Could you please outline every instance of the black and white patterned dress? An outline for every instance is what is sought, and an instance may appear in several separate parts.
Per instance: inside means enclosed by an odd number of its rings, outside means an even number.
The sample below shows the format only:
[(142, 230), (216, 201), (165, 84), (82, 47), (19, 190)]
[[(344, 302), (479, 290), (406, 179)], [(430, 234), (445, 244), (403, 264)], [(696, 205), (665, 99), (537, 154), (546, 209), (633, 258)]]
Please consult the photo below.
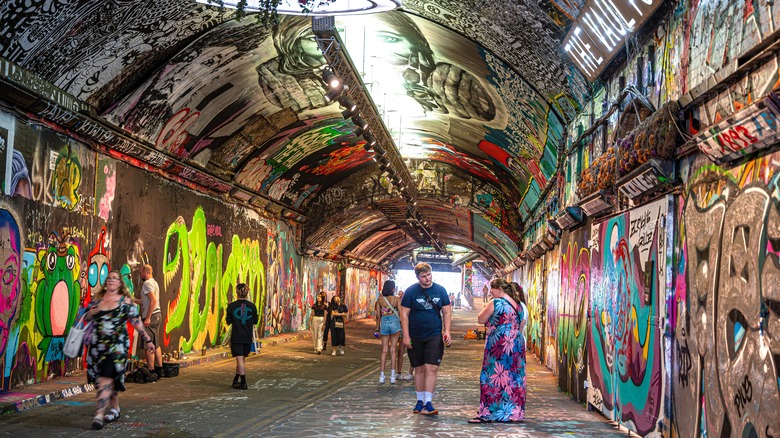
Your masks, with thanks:
[[(137, 306), (128, 299), (124, 299), (119, 306), (112, 310), (99, 312), (93, 319), (93, 327), (90, 335), (87, 359), (87, 366), (88, 382), (95, 383), (104, 368), (104, 361), (112, 361), (116, 374), (114, 378), (114, 391), (124, 391), (125, 370), (128, 353), (128, 344), (127, 321), (139, 316)], [(88, 310), (98, 305), (99, 301), (92, 301), (88, 306)]]

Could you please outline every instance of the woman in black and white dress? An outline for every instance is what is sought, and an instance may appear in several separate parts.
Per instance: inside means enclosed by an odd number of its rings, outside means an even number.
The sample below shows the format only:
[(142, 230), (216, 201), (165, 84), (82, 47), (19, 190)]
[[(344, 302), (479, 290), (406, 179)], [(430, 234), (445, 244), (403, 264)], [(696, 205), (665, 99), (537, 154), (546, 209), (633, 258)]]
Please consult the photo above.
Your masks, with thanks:
[(330, 331), (332, 347), (333, 347), (332, 355), (335, 356), (337, 353), (337, 346), (339, 355), (344, 355), (345, 337), (345, 329), (344, 327), (348, 311), (347, 306), (341, 303), (341, 298), (336, 294), (332, 299), (329, 308)]

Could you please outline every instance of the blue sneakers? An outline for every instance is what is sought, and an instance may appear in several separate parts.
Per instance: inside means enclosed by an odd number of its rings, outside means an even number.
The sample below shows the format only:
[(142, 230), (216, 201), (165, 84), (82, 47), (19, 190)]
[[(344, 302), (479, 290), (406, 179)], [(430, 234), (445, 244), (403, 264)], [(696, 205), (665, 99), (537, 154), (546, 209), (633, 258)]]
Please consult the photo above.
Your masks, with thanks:
[(420, 414), (425, 415), (437, 415), (438, 411), (433, 407), (431, 402), (428, 402), (423, 408), (420, 412)]
[(420, 413), (422, 410), (424, 406), (423, 402), (422, 400), (418, 400), (414, 408), (413, 409), (413, 413)]

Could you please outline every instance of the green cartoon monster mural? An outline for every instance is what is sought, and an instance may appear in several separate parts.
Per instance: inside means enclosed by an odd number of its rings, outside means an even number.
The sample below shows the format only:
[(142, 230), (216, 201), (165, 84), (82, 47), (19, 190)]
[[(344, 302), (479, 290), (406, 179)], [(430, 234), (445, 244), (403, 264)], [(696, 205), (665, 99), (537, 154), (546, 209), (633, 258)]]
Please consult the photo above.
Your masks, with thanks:
[(55, 233), (51, 233), (49, 237), (48, 249), (39, 249), (36, 257), (37, 273), (37, 282), (35, 306), (36, 326), (44, 338), (38, 345), (41, 356), (46, 362), (63, 359), (62, 347), (69, 328), (73, 325), (76, 317), (81, 296), (81, 291), (78, 281), (80, 273), (80, 256), (78, 247), (71, 242), (70, 238), (67, 234), (61, 238)]

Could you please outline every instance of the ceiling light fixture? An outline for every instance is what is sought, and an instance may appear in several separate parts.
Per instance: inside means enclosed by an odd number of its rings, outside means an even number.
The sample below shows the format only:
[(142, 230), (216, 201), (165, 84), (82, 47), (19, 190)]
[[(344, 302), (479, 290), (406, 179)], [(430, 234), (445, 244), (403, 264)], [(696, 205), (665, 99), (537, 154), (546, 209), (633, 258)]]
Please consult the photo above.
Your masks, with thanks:
[(221, 5), (219, 0), (196, 0), (197, 2), (214, 6), (222, 6), (226, 8), (236, 9), (245, 13), (250, 12), (272, 13), (288, 15), (319, 16), (352, 15), (357, 15), (382, 12), (400, 8), (401, 2), (397, 0), (269, 0), (222, 0)]
[(368, 126), (368, 122), (363, 119), (360, 115), (356, 115), (352, 117), (352, 119), (353, 123), (360, 128), (364, 129), (362, 130), (367, 130)]
[(322, 74), (322, 78), (325, 83), (332, 89), (340, 88), (341, 82), (337, 76), (329, 69), (325, 69)]
[[(350, 99), (346, 97), (342, 97), (344, 98), (339, 99), (339, 104), (347, 110), (351, 112), (354, 112), (357, 108), (357, 104)], [(343, 117), (346, 119), (349, 117)]]

